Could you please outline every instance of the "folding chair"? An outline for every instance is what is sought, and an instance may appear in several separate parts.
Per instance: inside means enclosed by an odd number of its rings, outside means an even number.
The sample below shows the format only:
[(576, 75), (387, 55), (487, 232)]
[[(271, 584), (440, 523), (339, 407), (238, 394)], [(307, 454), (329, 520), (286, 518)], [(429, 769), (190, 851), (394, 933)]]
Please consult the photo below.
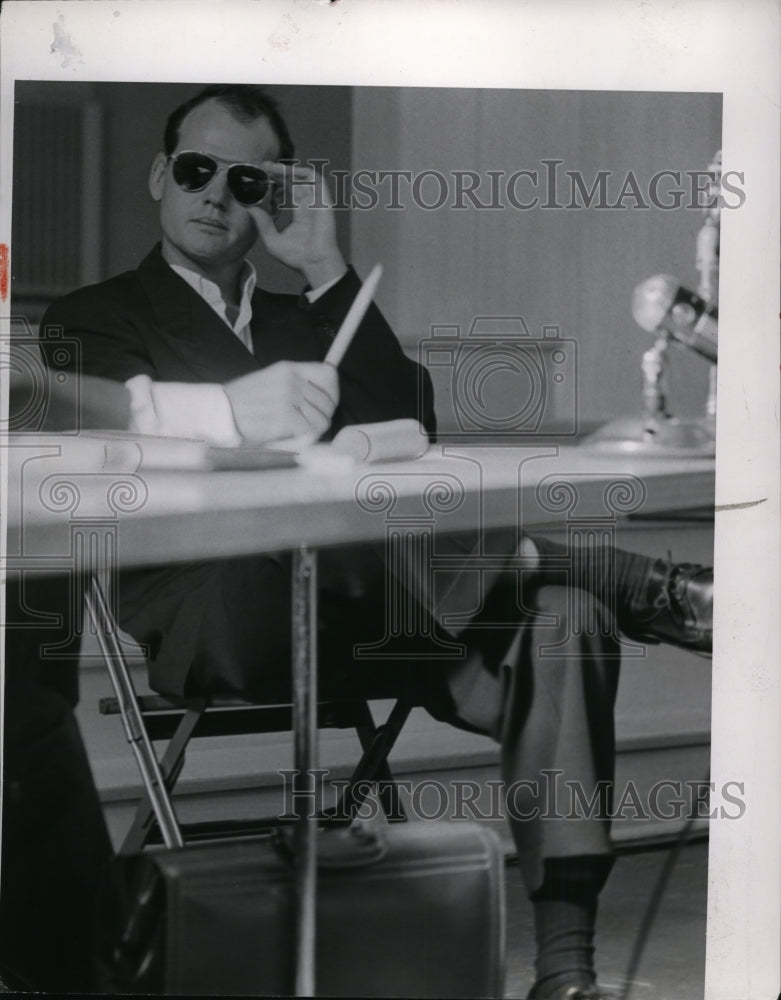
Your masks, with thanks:
[[(96, 576), (91, 578), (84, 596), (95, 626), (98, 640), (116, 695), (100, 699), (99, 710), (102, 715), (121, 715), (132, 750), (146, 759), (149, 772), (172, 793), (185, 763), (186, 752), (192, 739), (293, 731), (292, 704), (257, 704), (237, 698), (195, 698), (180, 702), (158, 695), (137, 695), (118, 635), (118, 628)], [(422, 704), (422, 693), (408, 690), (397, 698), (386, 720), (378, 726), (368, 703), (371, 697), (387, 697), (387, 692), (357, 696), (346, 694), (317, 702), (318, 728), (355, 729), (363, 752), (336, 806), (322, 812), (322, 819), (350, 817), (376, 784), (381, 805), (389, 821), (403, 821), (406, 817), (387, 759), (414, 706)], [(166, 818), (155, 815), (148, 787), (137, 807), (134, 818), (119, 851), (127, 855), (141, 850), (146, 844), (165, 841)], [(274, 819), (233, 820), (178, 824), (185, 840), (228, 838), (248, 834), (276, 825), (281, 821)], [(152, 741), (168, 741), (159, 763)]]

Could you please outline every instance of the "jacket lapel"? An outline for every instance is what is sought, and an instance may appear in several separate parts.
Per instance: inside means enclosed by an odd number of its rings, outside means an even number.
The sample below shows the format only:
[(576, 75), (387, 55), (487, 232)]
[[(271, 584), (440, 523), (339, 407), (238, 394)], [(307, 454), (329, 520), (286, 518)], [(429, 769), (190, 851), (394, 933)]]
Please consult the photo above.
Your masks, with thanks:
[(160, 333), (183, 361), (200, 376), (214, 382), (224, 382), (256, 370), (259, 366), (257, 361), (233, 332), (214, 311), (163, 259), (158, 245), (139, 265), (138, 276), (157, 320)]
[(251, 326), (254, 355), (261, 368), (281, 360), (298, 361), (317, 361), (323, 358), (323, 348), (316, 338), (313, 329), (313, 321), (307, 305), (291, 295), (279, 294), (256, 289), (252, 301), (253, 316)]

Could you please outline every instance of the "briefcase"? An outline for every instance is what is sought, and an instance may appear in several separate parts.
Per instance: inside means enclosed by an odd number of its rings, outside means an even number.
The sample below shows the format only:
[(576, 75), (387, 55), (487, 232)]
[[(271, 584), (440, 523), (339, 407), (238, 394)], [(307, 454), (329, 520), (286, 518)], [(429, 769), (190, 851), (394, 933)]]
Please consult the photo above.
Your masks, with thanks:
[[(502, 855), (496, 834), (473, 822), (416, 821), (399, 824), (354, 823), (318, 829), (317, 817), (298, 802), (296, 823), (269, 834), (185, 844), (162, 770), (142, 719), (130, 672), (112, 629), (108, 606), (98, 579), (91, 577), (85, 599), (107, 653), (106, 661), (128, 735), (165, 847), (114, 858), (98, 909), (95, 947), (97, 988), (108, 992), (204, 995), (209, 996), (294, 994), (351, 997), (497, 997), (503, 995), (504, 915)], [(313, 774), (316, 736), (316, 672), (302, 642), (303, 655), (294, 655), (293, 699), (297, 775)], [(303, 620), (314, 640), (313, 617), (301, 613), (294, 590), (294, 651)]]
[[(503, 860), (495, 833), (473, 822), (411, 821), (378, 829), (359, 825), (320, 831), (318, 838), (318, 890), (316, 908), (317, 994), (344, 997), (495, 997), (502, 996), (504, 955)], [(208, 995), (290, 995), (293, 978), (293, 901), (292, 852), (286, 837), (277, 834), (167, 849), (117, 858), (98, 921), (99, 988), (112, 992)]]

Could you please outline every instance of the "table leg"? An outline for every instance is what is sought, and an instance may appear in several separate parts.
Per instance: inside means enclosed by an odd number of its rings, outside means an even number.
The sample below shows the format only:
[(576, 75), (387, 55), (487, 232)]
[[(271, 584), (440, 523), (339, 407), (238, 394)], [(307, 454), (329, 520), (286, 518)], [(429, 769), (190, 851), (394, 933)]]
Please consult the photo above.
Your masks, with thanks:
[(303, 546), (293, 553), (292, 610), (293, 682), (293, 714), (295, 749), (294, 806), (297, 816), (295, 831), (295, 972), (294, 995), (301, 997), (315, 996), (315, 918), (317, 879), (316, 857), (317, 811), (314, 796), (314, 773), (317, 763), (317, 554)]

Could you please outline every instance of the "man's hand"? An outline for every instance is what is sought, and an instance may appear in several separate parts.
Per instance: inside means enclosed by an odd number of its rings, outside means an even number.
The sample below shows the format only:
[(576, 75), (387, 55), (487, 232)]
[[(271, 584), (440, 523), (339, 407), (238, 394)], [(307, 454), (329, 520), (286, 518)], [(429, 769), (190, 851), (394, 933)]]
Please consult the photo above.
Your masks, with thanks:
[(283, 361), (226, 383), (224, 389), (231, 405), (236, 426), (243, 438), (250, 443), (260, 444), (289, 437), (309, 436), (316, 441), (328, 428), (339, 397), (338, 375), (331, 365), (315, 362), (287, 362)]
[(261, 165), (277, 183), (285, 188), (288, 202), (292, 205), (292, 219), (284, 229), (279, 230), (270, 215), (260, 207), (255, 206), (247, 208), (269, 253), (287, 265), (301, 272), (313, 289), (341, 276), (346, 270), (346, 264), (337, 245), (332, 198), (324, 178), (311, 167), (291, 166), (267, 161)]

